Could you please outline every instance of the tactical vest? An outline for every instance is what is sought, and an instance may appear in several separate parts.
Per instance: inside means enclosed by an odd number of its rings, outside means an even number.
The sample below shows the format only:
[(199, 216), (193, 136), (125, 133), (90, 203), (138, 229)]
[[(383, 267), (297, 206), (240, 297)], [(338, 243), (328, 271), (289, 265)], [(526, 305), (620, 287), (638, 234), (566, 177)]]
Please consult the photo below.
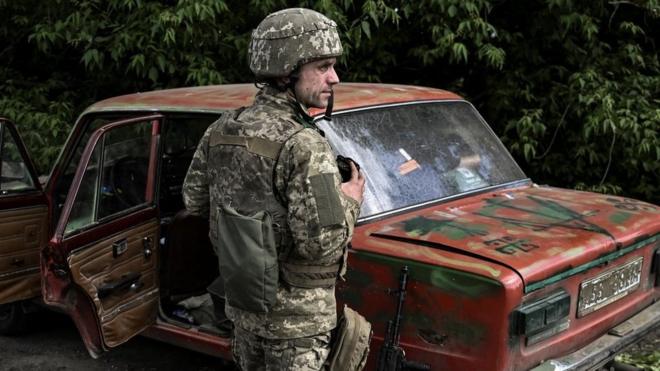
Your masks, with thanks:
[(271, 122), (239, 122), (240, 110), (226, 113), (216, 127), (210, 134), (208, 156), (209, 170), (214, 178), (211, 182), (214, 194), (219, 195), (219, 205), (213, 210), (211, 220), (216, 223), (216, 246), (228, 301), (231, 306), (252, 312), (265, 313), (275, 303), (278, 283), (283, 282), (292, 286), (306, 288), (330, 287), (335, 284), (341, 265), (335, 264), (329, 266), (302, 264), (289, 258), (293, 245), (291, 233), (287, 226), (287, 210), (284, 199), (279, 195), (274, 184), (275, 169), (284, 144), (301, 130), (305, 130), (299, 123), (282, 120), (276, 129)]

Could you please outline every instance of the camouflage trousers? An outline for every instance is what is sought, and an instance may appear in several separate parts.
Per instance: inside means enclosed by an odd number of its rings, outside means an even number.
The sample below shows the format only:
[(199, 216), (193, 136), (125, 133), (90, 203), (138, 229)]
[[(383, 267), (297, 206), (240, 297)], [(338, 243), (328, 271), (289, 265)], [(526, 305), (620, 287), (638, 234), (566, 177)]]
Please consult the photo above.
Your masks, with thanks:
[(318, 371), (323, 369), (323, 365), (330, 353), (330, 331), (321, 334), (308, 337), (292, 339), (269, 339), (258, 336), (235, 326), (232, 348), (234, 360), (242, 371), (293, 370)]

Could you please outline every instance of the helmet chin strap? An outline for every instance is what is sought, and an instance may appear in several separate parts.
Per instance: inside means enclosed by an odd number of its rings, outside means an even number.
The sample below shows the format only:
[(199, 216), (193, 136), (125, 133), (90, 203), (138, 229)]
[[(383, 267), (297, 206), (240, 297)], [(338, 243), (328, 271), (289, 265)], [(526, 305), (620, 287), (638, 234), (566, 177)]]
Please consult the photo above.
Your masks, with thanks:
[(334, 91), (335, 90), (331, 89), (327, 104), (325, 113), (324, 114), (324, 119), (328, 121), (332, 121), (332, 113), (334, 101)]

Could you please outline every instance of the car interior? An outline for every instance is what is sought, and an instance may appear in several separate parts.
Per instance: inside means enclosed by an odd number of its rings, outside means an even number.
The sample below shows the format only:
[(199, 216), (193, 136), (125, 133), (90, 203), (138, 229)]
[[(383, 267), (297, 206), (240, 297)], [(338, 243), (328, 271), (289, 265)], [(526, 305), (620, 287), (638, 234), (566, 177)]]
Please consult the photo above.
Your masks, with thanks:
[(218, 268), (218, 261), (208, 236), (208, 219), (190, 214), (185, 210), (182, 198), (182, 187), (188, 168), (200, 139), (208, 125), (217, 119), (216, 115), (189, 117), (168, 117), (165, 122), (163, 133), (161, 172), (159, 176), (159, 202), (161, 218), (161, 252), (160, 281), (161, 295), (160, 318), (183, 327), (195, 327), (202, 331), (225, 337), (229, 337), (229, 323), (224, 315), (224, 303)]

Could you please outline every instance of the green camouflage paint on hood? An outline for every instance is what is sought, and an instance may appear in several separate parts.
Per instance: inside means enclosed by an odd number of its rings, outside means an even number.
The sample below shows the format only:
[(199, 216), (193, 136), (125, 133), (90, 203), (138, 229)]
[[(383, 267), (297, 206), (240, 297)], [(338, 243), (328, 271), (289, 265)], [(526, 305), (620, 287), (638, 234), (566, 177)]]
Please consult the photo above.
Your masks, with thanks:
[(546, 187), (522, 187), (517, 189), (479, 195), (471, 198), (419, 210), (371, 227), (370, 237), (385, 240), (408, 243), (470, 256), (506, 266), (519, 273), (526, 286), (526, 291), (532, 291), (563, 278), (580, 273), (596, 265), (601, 264), (660, 241), (660, 208), (654, 205), (626, 198)]

